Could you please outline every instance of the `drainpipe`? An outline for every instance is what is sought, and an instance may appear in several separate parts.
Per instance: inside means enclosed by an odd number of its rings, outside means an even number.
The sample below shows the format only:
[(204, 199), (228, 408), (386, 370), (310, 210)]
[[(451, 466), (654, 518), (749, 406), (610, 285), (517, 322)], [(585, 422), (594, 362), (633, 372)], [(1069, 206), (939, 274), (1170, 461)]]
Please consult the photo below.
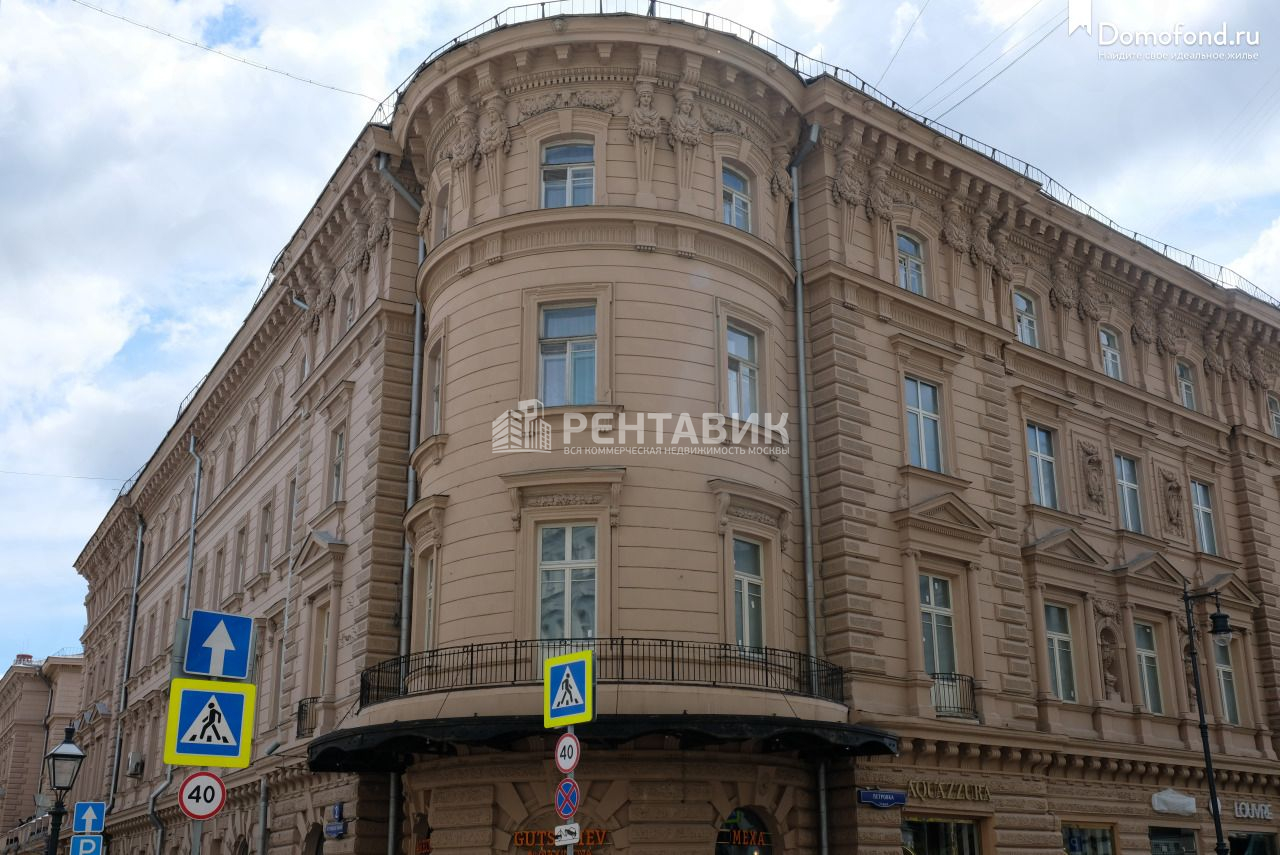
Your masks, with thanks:
[[(41, 758), (47, 755), (49, 747), (50, 718), (51, 720), (54, 698), (54, 689), (52, 681), (43, 671), (43, 663), (37, 669), (36, 673), (45, 684), (49, 694), (46, 713), (44, 720), (44, 746)], [(39, 783), (36, 793), (43, 793), (44, 776), (46, 764), (42, 761), (40, 765), (40, 772)]]
[(131, 674), (131, 669), (143, 558), (143, 535), (146, 527), (144, 517), (135, 509), (137, 520), (134, 573), (127, 626), (127, 633), (118, 692), (114, 751), (108, 802), (105, 809), (106, 814), (112, 813), (117, 792), (123, 735), (124, 714), (128, 701), (128, 680)]
[[(185, 621), (189, 615), (190, 597), (194, 563), (194, 554), (197, 537), (197, 527), (198, 507), (202, 477), (202, 459), (196, 450), (197, 438), (193, 433), (189, 439), (189, 452), (195, 460), (195, 475), (191, 503), (191, 509), (186, 580), (184, 587), (182, 607), (180, 612), (181, 620)], [(165, 781), (151, 794), (148, 803), (148, 815), (156, 831), (154, 855), (163, 855), (165, 836), (164, 824), (159, 820), (156, 809), (156, 802), (172, 783), (174, 775), (174, 767), (169, 765)], [(176, 671), (180, 655), (178, 649), (177, 632), (171, 653), (172, 669)]]
[[(818, 658), (816, 601), (813, 550), (812, 502), (810, 480), (810, 437), (809, 432), (803, 265), (801, 238), (799, 169), (802, 163), (816, 146), (822, 129), (818, 124), (804, 126), (800, 143), (788, 166), (792, 185), (792, 222), (794, 281), (795, 327), (800, 444), (804, 571), (808, 654), (813, 659)], [(826, 762), (823, 758), (818, 765), (817, 773), (820, 855), (828, 854), (828, 830), (826, 772)]]
[[(421, 403), (421, 357), (423, 345), (423, 307), (415, 286), (414, 319), (414, 336), (411, 387), (411, 418), (409, 428), (408, 450), (410, 457), (418, 446)], [(406, 534), (403, 545), (400, 593), (400, 619), (398, 652), (401, 659), (402, 682), (410, 644), (410, 618), (412, 594), (412, 550)], [(387, 855), (396, 855), (399, 835), (399, 810), (402, 799), (402, 784), (400, 774), (393, 772), (389, 774), (389, 794), (387, 844)], [(377, 170), (415, 212), (420, 212), (424, 203), (412, 195), (387, 167), (388, 156), (380, 152)], [(411, 463), (407, 469), (406, 509), (411, 509), (417, 498), (417, 479)], [(423, 236), (419, 234), (417, 249), (419, 270), (425, 260), (425, 242)]]

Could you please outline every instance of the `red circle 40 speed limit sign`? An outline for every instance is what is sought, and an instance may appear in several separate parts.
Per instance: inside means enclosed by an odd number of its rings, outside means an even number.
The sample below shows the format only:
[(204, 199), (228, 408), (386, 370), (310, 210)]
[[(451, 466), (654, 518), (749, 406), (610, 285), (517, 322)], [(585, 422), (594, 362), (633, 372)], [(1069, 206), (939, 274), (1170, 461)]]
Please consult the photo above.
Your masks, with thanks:
[(179, 805), (182, 811), (193, 820), (206, 820), (215, 816), (224, 806), (226, 798), (226, 789), (224, 783), (216, 774), (204, 770), (188, 775), (182, 783), (179, 793)]
[(581, 746), (577, 737), (570, 733), (564, 733), (558, 739), (555, 746), (554, 758), (557, 769), (563, 774), (568, 774), (574, 770), (578, 764), (581, 752)]

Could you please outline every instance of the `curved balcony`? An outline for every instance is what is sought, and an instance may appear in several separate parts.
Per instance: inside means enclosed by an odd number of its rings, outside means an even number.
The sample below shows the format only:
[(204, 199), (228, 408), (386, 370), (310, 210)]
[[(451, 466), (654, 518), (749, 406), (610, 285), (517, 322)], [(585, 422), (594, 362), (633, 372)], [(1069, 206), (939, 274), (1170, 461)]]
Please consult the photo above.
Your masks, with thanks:
[(837, 665), (801, 653), (765, 647), (749, 648), (731, 644), (644, 638), (600, 638), (592, 639), (507, 641), (467, 645), (420, 652), (390, 659), (361, 672), (360, 699), (361, 708), (400, 698), (469, 689), (541, 685), (545, 658), (585, 649), (594, 650), (594, 673), (598, 684), (657, 684), (761, 690), (845, 704), (844, 673)]

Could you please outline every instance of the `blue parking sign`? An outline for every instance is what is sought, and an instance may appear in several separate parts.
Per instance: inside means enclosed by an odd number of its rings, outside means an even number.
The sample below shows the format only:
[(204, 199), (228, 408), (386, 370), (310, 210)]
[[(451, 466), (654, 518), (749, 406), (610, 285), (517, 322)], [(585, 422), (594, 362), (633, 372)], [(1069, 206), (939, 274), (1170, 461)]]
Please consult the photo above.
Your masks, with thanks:
[(103, 851), (103, 836), (94, 834), (96, 835), (78, 835), (70, 838), (70, 855), (102, 855)]
[(189, 674), (241, 680), (248, 678), (252, 641), (253, 619), (240, 615), (194, 609), (191, 614), (183, 668)]

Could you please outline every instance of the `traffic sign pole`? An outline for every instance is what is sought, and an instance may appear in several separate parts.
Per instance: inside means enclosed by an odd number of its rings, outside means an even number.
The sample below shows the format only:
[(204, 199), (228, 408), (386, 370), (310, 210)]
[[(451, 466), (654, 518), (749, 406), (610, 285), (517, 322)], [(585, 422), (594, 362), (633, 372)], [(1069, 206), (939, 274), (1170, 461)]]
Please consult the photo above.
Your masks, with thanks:
[[(567, 855), (574, 855), (575, 844), (569, 843), (566, 848)], [(575, 769), (570, 769), (566, 776), (571, 780), (575, 780)], [(574, 725), (570, 724), (567, 728), (568, 733), (576, 737)]]

